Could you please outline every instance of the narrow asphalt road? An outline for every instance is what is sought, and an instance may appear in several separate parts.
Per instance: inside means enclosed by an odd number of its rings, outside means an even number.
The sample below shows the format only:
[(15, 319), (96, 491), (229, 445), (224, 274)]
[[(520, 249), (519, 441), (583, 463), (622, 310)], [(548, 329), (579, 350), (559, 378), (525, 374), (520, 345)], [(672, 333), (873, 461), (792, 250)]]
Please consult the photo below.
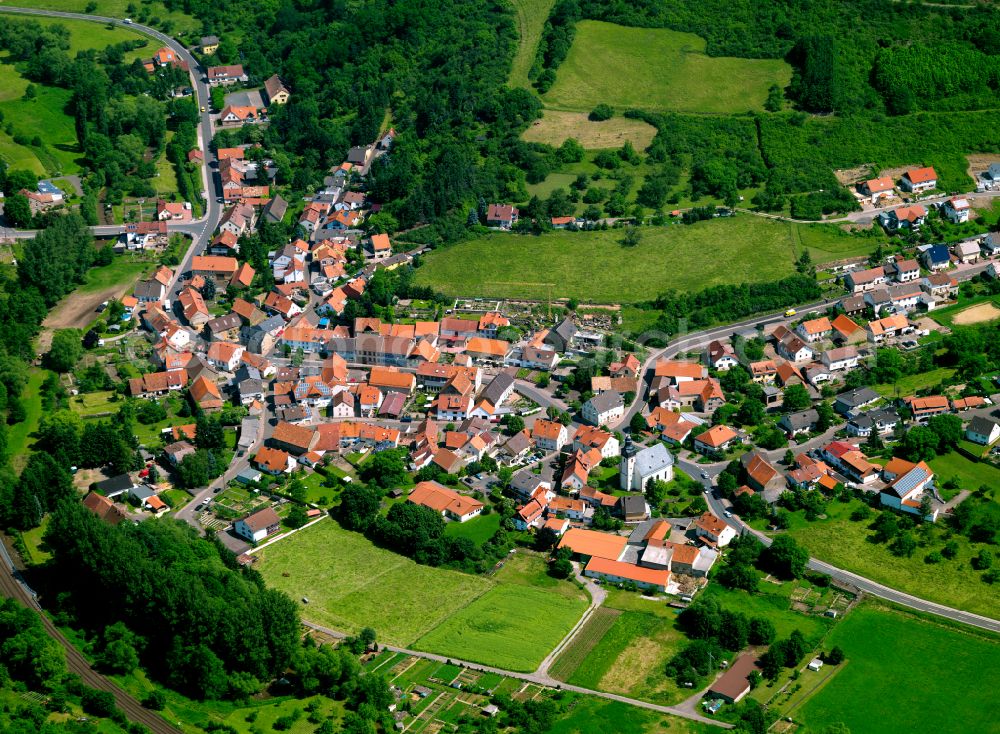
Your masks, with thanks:
[[(202, 218), (186, 223), (168, 224), (168, 231), (190, 235), (193, 242), (175, 272), (175, 277), (169, 289), (169, 298), (174, 299), (180, 288), (179, 274), (189, 269), (192, 257), (204, 251), (222, 215), (222, 204), (216, 200), (222, 196), (221, 186), (217, 175), (213, 173), (217, 161), (215, 153), (211, 146), (213, 135), (213, 127), (211, 118), (210, 93), (204, 70), (184, 45), (171, 37), (153, 28), (136, 23), (125, 23), (120, 19), (86, 14), (6, 6), (0, 5), (0, 13), (72, 19), (113, 25), (140, 32), (173, 49), (189, 67), (193, 84), (195, 104), (206, 109), (201, 114), (198, 130), (199, 144), (204, 157), (202, 166), (205, 212)], [(124, 226), (106, 225), (90, 228), (96, 236), (115, 236), (125, 231)], [(4, 229), (3, 236), (23, 239), (35, 237), (36, 231)]]
[[(443, 663), (449, 663), (473, 670), (495, 674), (545, 686), (603, 698), (658, 712), (696, 721), (726, 729), (731, 729), (732, 725), (712, 719), (679, 707), (660, 705), (616, 694), (576, 686), (558, 681), (545, 674), (516, 672), (446, 656), (389, 645), (381, 645), (382, 649)], [(345, 638), (345, 633), (303, 620), (303, 624), (310, 628), (335, 638)]]
[[(827, 574), (837, 581), (854, 587), (868, 594), (922, 612), (928, 613), (990, 631), (1000, 633), (1000, 621), (987, 617), (926, 600), (884, 585), (855, 573), (837, 567), (816, 558), (810, 558), (807, 568)], [(767, 547), (773, 540), (763, 533), (748, 526), (736, 515), (726, 516), (728, 505), (711, 491), (704, 495), (712, 513), (740, 533), (752, 533)], [(724, 468), (724, 464), (704, 466), (681, 461), (681, 468), (696, 472), (690, 475), (709, 489), (713, 486), (715, 478)], [(708, 474), (708, 478), (701, 477), (701, 470)]]

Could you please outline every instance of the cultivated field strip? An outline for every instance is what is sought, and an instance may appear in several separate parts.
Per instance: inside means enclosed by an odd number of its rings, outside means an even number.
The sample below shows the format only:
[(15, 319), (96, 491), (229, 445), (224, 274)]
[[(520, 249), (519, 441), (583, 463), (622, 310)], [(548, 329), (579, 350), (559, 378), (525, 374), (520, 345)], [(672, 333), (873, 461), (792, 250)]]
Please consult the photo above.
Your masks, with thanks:
[(549, 671), (550, 675), (557, 680), (566, 681), (575, 671), (613, 625), (621, 613), (619, 610), (601, 607), (595, 610), (585, 625), (578, 633), (573, 641), (554, 662)]

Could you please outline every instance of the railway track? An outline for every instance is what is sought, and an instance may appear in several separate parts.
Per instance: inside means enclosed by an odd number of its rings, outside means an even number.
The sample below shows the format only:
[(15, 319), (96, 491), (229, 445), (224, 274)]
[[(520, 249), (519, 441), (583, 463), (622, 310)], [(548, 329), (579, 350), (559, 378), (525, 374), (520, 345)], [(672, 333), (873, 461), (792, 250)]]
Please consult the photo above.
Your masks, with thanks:
[(27, 590), (26, 585), (14, 576), (19, 572), (14, 568), (12, 560), (0, 542), (0, 553), (3, 557), (0, 572), (0, 593), (15, 600), (39, 614), (45, 631), (61, 645), (65, 651), (67, 670), (79, 675), (85, 684), (93, 688), (110, 692), (114, 697), (116, 705), (122, 710), (130, 721), (141, 723), (147, 727), (155, 734), (181, 734), (181, 730), (171, 724), (154, 712), (143, 707), (140, 703), (105, 676), (95, 671), (79, 650), (73, 646), (70, 642), (41, 610), (34, 596)]

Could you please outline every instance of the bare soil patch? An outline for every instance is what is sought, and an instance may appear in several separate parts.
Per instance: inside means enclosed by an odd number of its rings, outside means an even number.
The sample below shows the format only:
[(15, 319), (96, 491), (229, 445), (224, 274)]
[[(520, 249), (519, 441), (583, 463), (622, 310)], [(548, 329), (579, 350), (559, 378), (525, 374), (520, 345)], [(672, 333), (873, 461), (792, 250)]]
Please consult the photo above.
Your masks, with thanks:
[(987, 170), (990, 164), (1000, 162), (1000, 155), (993, 153), (978, 153), (976, 154), (968, 154), (966, 158), (969, 164), (967, 170), (968, 174), (975, 180), (977, 174)]
[(627, 140), (638, 150), (644, 150), (651, 142), (656, 133), (656, 129), (643, 121), (620, 117), (615, 117), (609, 120), (597, 122), (588, 120), (587, 113), (561, 111), (546, 109), (541, 120), (536, 121), (523, 135), (526, 141), (544, 143), (559, 147), (567, 138), (574, 138), (586, 149), (620, 148)]
[(875, 163), (867, 163), (855, 167), (844, 169), (835, 170), (834, 174), (840, 184), (849, 187), (860, 182), (872, 178), (872, 172), (875, 167)]
[(995, 320), (1000, 317), (1000, 309), (991, 303), (985, 303), (971, 307), (960, 312), (954, 316), (952, 320), (955, 325), (969, 325), (991, 321)]

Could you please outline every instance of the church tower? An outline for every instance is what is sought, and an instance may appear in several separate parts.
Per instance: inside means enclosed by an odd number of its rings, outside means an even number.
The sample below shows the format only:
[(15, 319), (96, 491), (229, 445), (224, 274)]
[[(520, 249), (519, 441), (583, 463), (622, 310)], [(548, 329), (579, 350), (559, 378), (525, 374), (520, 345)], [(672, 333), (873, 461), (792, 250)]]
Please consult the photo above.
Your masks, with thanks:
[(638, 451), (629, 434), (625, 439), (625, 443), (621, 453), (620, 472), (620, 488), (624, 490), (628, 490), (632, 489), (632, 485), (635, 462), (635, 458)]

